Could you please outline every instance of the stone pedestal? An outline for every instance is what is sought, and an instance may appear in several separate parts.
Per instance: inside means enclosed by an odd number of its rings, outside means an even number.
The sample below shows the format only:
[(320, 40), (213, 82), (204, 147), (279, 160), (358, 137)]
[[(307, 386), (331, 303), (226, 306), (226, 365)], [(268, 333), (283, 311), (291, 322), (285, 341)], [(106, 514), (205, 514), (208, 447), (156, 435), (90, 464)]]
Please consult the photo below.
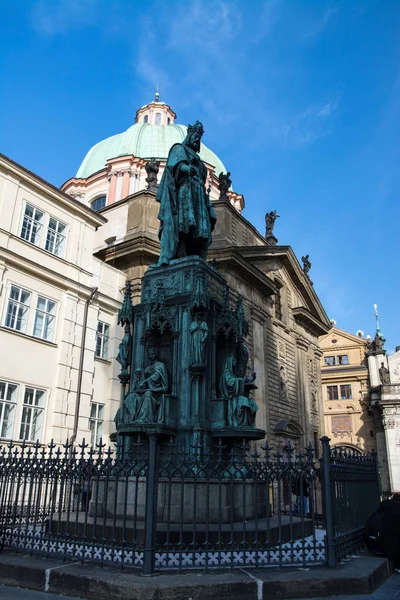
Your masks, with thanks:
[[(199, 479), (195, 482), (179, 478), (171, 480), (160, 477), (158, 481), (158, 492), (156, 516), (157, 523), (182, 524), (196, 523), (201, 524), (209, 523), (213, 524), (249, 521), (259, 518), (268, 516), (268, 493), (265, 483), (258, 483), (254, 481), (232, 480), (211, 480)], [(144, 521), (146, 512), (146, 477), (131, 477), (126, 479), (108, 478), (93, 481), (90, 509), (90, 516), (115, 518), (130, 521)]]
[[(171, 261), (168, 266), (152, 265), (143, 277), (141, 302), (133, 308), (133, 330), (131, 376), (138, 369), (144, 370), (147, 365), (147, 348), (155, 345), (158, 349), (158, 360), (165, 365), (168, 376), (169, 391), (163, 395), (162, 421), (153, 424), (162, 429), (159, 433), (176, 435), (180, 449), (190, 453), (193, 445), (200, 445), (204, 450), (212, 451), (214, 437), (224, 437), (226, 442), (236, 444), (244, 438), (250, 440), (263, 438), (266, 432), (253, 427), (229, 427), (229, 435), (224, 434), (228, 427), (227, 414), (227, 401), (220, 398), (219, 382), (226, 358), (231, 355), (237, 357), (238, 372), (240, 364), (243, 372), (237, 375), (244, 377), (248, 355), (244, 350), (247, 327), (241, 302), (232, 306), (224, 276), (198, 255)], [(193, 355), (193, 327), (198, 314), (207, 336), (200, 354)], [(132, 436), (146, 433), (151, 424), (135, 422), (119, 424), (118, 435)], [(248, 397), (255, 385), (243, 381), (240, 394)]]

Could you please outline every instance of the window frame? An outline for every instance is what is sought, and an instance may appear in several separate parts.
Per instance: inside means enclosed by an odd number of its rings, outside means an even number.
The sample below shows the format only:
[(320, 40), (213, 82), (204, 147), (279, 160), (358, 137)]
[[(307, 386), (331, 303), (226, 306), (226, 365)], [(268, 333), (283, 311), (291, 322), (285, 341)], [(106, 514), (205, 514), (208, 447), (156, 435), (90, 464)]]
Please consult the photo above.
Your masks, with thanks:
[[(64, 259), (66, 253), (69, 224), (57, 217), (49, 213), (44, 209), (37, 207), (29, 201), (24, 199), (22, 212), (21, 225), (19, 231), (19, 238), (24, 241), (58, 258)], [(26, 215), (26, 211), (29, 206), (35, 213), (37, 211), (42, 214), (42, 221), (40, 224), (40, 232), (37, 240), (31, 240), (31, 228), (27, 237), (23, 235), (24, 225), (26, 219), (32, 220), (32, 217)], [(50, 227), (51, 221), (56, 221), (56, 229)], [(61, 246), (61, 250), (57, 254), (56, 249)], [(58, 231), (61, 225), (65, 229)], [(53, 242), (49, 241), (52, 234)], [(41, 231), (45, 231), (45, 234), (42, 235)], [(58, 241), (62, 239), (62, 244)]]
[[(330, 355), (328, 356), (324, 356), (324, 366), (335, 366), (336, 362), (336, 358), (334, 355)], [(331, 362), (329, 362), (329, 359), (331, 359)]]
[[(21, 286), (11, 283), (10, 282), (10, 286), (7, 299), (4, 316), (3, 323), (4, 327), (10, 330), (20, 332), (18, 333), (26, 334), (29, 319), (29, 315), (31, 304), (32, 292), (28, 290)], [(17, 307), (15, 311), (19, 313), (17, 317), (15, 313), (12, 318), (13, 318), (17, 324), (19, 319), (22, 322), (24, 315), (25, 317), (25, 323), (24, 327), (18, 328), (6, 323), (9, 321), (10, 306), (11, 304)], [(19, 290), (19, 295), (18, 299), (11, 298), (13, 288)], [(20, 298), (22, 292), (28, 293), (27, 302), (21, 302)], [(26, 309), (25, 313), (21, 315), (19, 314), (22, 307), (25, 307)]]
[[(18, 407), (19, 385), (18, 383), (2, 379), (0, 381), (0, 386), (4, 383), (4, 396), (2, 399), (0, 396), (0, 439), (13, 439), (13, 434), (16, 421)], [(3, 435), (4, 419), (4, 415), (7, 405), (14, 407), (8, 414), (12, 414), (13, 415), (11, 424), (7, 426), (7, 431), (11, 429), (11, 434), (7, 436), (7, 432)], [(10, 385), (11, 386), (15, 387), (14, 394), (15, 392), (16, 397), (14, 401), (7, 398)]]
[[(67, 227), (67, 224), (55, 217), (49, 215), (49, 217), (46, 230), (45, 251), (51, 254), (60, 258), (64, 257)], [(60, 254), (55, 251), (57, 247), (57, 241), (60, 237), (63, 240)], [(48, 245), (49, 239), (49, 234), (53, 235), (52, 242), (52, 249), (49, 249)], [(57, 225), (56, 229), (50, 228), (50, 221), (54, 221)], [(63, 231), (65, 231), (65, 233), (59, 231), (58, 229), (60, 225), (64, 227)]]
[[(89, 425), (89, 429), (91, 437), (91, 446), (94, 447), (98, 445), (103, 436), (104, 414), (105, 404), (100, 403), (96, 402), (91, 402), (90, 407)], [(95, 409), (95, 413), (93, 416), (93, 407)], [(100, 430), (100, 436), (99, 433), (99, 428)], [(101, 414), (99, 415), (100, 410)]]
[[(108, 360), (108, 347), (110, 336), (110, 325), (104, 321), (98, 320), (96, 332), (96, 338), (95, 355), (96, 357), (104, 360)], [(103, 330), (99, 331), (99, 326), (102, 325), (102, 329)], [(104, 331), (106, 327), (106, 332)], [(100, 339), (100, 344), (98, 343)], [(106, 339), (106, 344), (104, 343)]]
[[(43, 229), (46, 213), (40, 209), (28, 202), (25, 202), (20, 231), (19, 237), (31, 244), (40, 247), (40, 243), (41, 233)], [(34, 226), (35, 223), (38, 230), (34, 234), (37, 239), (31, 239)], [(26, 215), (28, 207), (33, 210), (33, 216)], [(41, 214), (41, 221), (35, 218), (37, 212)], [(24, 229), (24, 227), (27, 234), (23, 235)], [(29, 223), (26, 226), (26, 220)]]
[[(52, 342), (55, 326), (57, 307), (57, 302), (44, 296), (37, 294), (37, 299), (34, 319), (33, 323), (32, 336), (45, 341)], [(37, 320), (39, 314), (43, 316), (43, 320), (41, 330), (41, 335), (38, 335), (35, 331)], [(46, 337), (43, 335), (44, 329), (49, 327), (50, 323), (54, 326), (52, 328), (50, 331), (51, 335)], [(38, 305), (40, 300), (44, 300), (45, 304), (45, 310), (40, 309)], [(50, 312), (48, 309), (49, 302), (53, 304), (53, 311), (55, 312)]]
[[(337, 384), (335, 385), (328, 385), (326, 386), (327, 390), (327, 397), (328, 401), (334, 401), (339, 400), (339, 393), (338, 386)], [(336, 391), (336, 397), (330, 397), (330, 390), (334, 391), (335, 389)], [(333, 395), (335, 395), (334, 392)]]
[[(19, 426), (18, 441), (25, 441), (33, 443), (37, 441), (41, 442), (44, 428), (44, 417), (46, 405), (46, 390), (42, 388), (38, 388), (29, 385), (25, 385), (24, 393), (21, 405), (21, 412), (19, 422)], [(26, 402), (26, 399), (28, 391), (33, 391), (33, 399), (32, 403)], [(35, 415), (37, 419), (37, 415), (39, 415), (39, 434), (37, 434), (38, 429), (37, 428), (33, 430), (34, 427)], [(40, 400), (44, 399), (41, 405), (35, 402), (39, 391), (41, 393)], [(23, 428), (25, 428), (24, 434), (25, 433), (28, 426), (29, 437), (25, 435), (23, 437)], [(29, 422), (24, 416), (25, 414), (29, 414)]]
[[(340, 384), (340, 400), (352, 400), (352, 388), (351, 384)], [(347, 392), (349, 392), (349, 396), (344, 395), (342, 390), (344, 389), (342, 388), (347, 388)]]
[[(107, 194), (103, 194), (96, 197), (90, 201), (90, 206), (92, 209), (93, 210), (97, 212), (100, 210), (101, 210), (107, 206)], [(93, 206), (97, 201), (105, 199), (104, 200), (104, 206), (102, 206), (99, 208), (94, 208)]]

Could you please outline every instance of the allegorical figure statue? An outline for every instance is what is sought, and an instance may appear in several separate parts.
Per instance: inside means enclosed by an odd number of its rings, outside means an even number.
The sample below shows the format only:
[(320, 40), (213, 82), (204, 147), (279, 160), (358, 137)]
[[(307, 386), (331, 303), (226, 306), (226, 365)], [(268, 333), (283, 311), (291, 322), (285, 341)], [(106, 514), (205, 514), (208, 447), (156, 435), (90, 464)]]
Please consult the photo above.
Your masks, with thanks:
[(202, 124), (197, 121), (194, 126), (188, 125), (187, 136), (183, 142), (173, 145), (169, 153), (166, 166), (158, 189), (156, 200), (161, 203), (158, 217), (160, 222), (159, 235), (161, 246), (159, 265), (168, 264), (170, 260), (190, 255), (196, 255), (206, 258), (208, 249), (211, 242), (211, 234), (216, 222), (216, 215), (205, 187), (207, 172), (206, 168), (199, 156), (201, 138), (204, 132)]
[[(123, 407), (124, 411), (123, 421), (126, 423), (162, 423), (164, 420), (164, 407), (163, 396), (168, 390), (168, 376), (165, 364), (158, 360), (157, 348), (153, 347), (148, 347), (148, 356), (150, 363), (145, 370), (137, 369), (134, 374), (130, 390), (125, 398)], [(114, 420), (117, 425), (122, 421), (121, 409), (119, 409)]]
[(273, 230), (275, 223), (276, 220), (280, 215), (277, 214), (276, 210), (268, 213), (267, 212), (265, 216), (266, 230), (265, 237), (272, 235)]
[(381, 366), (379, 369), (379, 373), (380, 381), (382, 385), (386, 385), (390, 384), (390, 375), (389, 371), (385, 366), (384, 362), (381, 362)]
[(129, 366), (131, 361), (131, 350), (132, 346), (131, 339), (132, 341), (130, 327), (129, 323), (125, 323), (124, 336), (119, 346), (118, 355), (117, 353), (116, 359), (120, 364), (122, 368), (121, 375), (127, 375)]
[(227, 194), (232, 183), (232, 182), (230, 178), (231, 173), (229, 172), (225, 174), (221, 172), (218, 178), (219, 182), (218, 189), (219, 187), (220, 194), (219, 199), (229, 201), (229, 198)]
[(287, 402), (288, 400), (287, 378), (286, 375), (284, 366), (282, 366), (281, 365), (279, 374), (280, 378), (279, 400), (283, 402)]
[(311, 263), (309, 260), (309, 256), (308, 254), (302, 257), (303, 266), (303, 270), (306, 275), (308, 275), (308, 273), (311, 267)]
[(147, 186), (147, 190), (156, 192), (158, 188), (157, 175), (159, 171), (160, 161), (157, 161), (153, 158), (145, 164), (145, 169), (147, 173), (146, 181), (148, 185)]
[(228, 425), (232, 427), (245, 427), (254, 426), (256, 413), (258, 407), (254, 400), (242, 395), (242, 390), (244, 386), (244, 378), (236, 376), (236, 360), (234, 355), (229, 355), (226, 360), (220, 380), (220, 391), (222, 396), (228, 400)]
[(206, 322), (204, 321), (201, 312), (196, 312), (194, 321), (191, 324), (189, 329), (191, 336), (191, 365), (206, 365), (206, 345), (208, 334), (208, 327)]

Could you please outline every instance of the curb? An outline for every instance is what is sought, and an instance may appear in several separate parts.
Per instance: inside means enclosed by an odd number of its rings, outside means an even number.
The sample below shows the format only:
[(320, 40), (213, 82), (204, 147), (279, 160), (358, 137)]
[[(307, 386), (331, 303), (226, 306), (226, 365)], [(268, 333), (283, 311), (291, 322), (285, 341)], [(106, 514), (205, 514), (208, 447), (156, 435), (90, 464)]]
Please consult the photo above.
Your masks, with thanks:
[(0, 582), (4, 585), (79, 597), (89, 600), (109, 600), (112, 596), (124, 600), (262, 600), (324, 597), (340, 595), (369, 594), (384, 582), (392, 572), (386, 559), (365, 555), (354, 557), (337, 568), (317, 567), (306, 569), (262, 569), (255, 571), (243, 569), (237, 569), (227, 572), (202, 572), (168, 573), (145, 578), (132, 569), (119, 570), (114, 566), (101, 567), (97, 565), (63, 561), (3, 551), (0, 557)]

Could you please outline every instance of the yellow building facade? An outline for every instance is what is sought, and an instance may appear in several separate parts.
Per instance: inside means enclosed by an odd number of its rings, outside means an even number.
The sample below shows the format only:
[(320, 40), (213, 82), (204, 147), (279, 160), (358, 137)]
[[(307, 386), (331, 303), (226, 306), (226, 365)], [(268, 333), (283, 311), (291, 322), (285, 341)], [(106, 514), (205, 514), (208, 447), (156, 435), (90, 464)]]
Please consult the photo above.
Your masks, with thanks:
[(366, 354), (367, 348), (367, 340), (334, 327), (328, 333), (320, 338), (321, 358), (321, 378), (325, 433), (332, 439), (331, 444), (338, 447), (350, 448), (362, 452), (377, 450), (376, 433), (372, 413), (369, 406), (369, 374)]

